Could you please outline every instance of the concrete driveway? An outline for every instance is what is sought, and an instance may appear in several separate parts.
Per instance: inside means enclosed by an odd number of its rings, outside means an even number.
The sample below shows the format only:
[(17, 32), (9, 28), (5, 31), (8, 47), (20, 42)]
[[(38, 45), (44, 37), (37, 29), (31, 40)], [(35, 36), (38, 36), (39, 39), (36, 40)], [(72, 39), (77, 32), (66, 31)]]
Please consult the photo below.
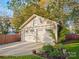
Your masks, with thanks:
[(18, 55), (17, 56), (23, 55), (27, 55), (32, 54), (32, 50), (36, 49), (37, 50), (43, 46), (43, 44), (41, 43), (29, 42), (17, 42), (19, 43), (11, 44), (6, 45), (6, 48), (5, 46), (1, 48), (0, 46), (0, 56), (8, 56), (9, 55), (14, 56)]

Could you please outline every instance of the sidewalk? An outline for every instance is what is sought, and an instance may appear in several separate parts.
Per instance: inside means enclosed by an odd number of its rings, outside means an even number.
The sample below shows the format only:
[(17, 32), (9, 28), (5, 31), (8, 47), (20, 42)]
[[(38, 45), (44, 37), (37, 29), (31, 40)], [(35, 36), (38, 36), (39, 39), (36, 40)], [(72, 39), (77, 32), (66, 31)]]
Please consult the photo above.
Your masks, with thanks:
[(20, 41), (18, 42), (16, 42), (5, 44), (0, 45), (0, 49), (3, 48), (10, 46), (11, 46), (24, 43), (25, 42)]

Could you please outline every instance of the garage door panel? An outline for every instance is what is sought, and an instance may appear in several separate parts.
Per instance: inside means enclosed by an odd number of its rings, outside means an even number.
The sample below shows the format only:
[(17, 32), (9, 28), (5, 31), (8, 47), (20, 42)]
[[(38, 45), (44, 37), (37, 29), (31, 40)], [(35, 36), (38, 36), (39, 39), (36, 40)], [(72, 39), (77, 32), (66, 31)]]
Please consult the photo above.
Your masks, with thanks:
[(35, 40), (34, 36), (27, 36), (26, 35), (25, 40), (31, 42), (35, 42)]

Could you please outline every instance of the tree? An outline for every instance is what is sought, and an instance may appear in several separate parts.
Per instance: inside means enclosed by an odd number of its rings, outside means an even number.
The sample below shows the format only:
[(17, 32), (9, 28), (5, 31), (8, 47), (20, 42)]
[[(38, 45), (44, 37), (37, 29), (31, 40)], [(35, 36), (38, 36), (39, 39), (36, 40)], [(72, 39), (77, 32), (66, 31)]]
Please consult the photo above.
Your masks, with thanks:
[(78, 28), (79, 30), (78, 24), (79, 26), (78, 22), (79, 24), (79, 0), (74, 0), (73, 2), (73, 0), (69, 2), (68, 5), (71, 10), (70, 14), (68, 18), (70, 18), (67, 20), (73, 21), (74, 26), (73, 24), (74, 30), (75, 33), (76, 31), (75, 30), (79, 31)]
[[(46, 0), (29, 0), (29, 2), (26, 2), (22, 4), (21, 0), (12, 0), (10, 3), (10, 8), (13, 8), (14, 12), (14, 16), (12, 22), (12, 23), (15, 27), (16, 29), (20, 29), (19, 28), (31, 15), (35, 13), (36, 14), (47, 18), (53, 20), (57, 21), (61, 21), (63, 24), (61, 25), (64, 25), (65, 21), (69, 19), (68, 18), (72, 15), (73, 12), (68, 10), (70, 10), (70, 9), (74, 10), (74, 5), (75, 5), (76, 7), (76, 5), (73, 0), (48, 0), (50, 1)], [(42, 7), (45, 3), (46, 7)], [(74, 4), (73, 6), (73, 2)], [(66, 11), (67, 10), (69, 11)]]
[(8, 33), (8, 29), (10, 25), (9, 20), (9, 18), (0, 17), (0, 34), (7, 34)]
[(42, 16), (46, 18), (50, 15), (47, 14), (49, 14), (45, 9), (41, 8), (37, 5), (33, 4), (29, 4), (31, 5), (27, 6), (22, 9), (21, 8), (19, 12), (21, 13), (18, 15), (14, 15), (12, 22), (12, 23), (17, 30), (18, 31), (20, 26), (31, 16), (34, 14), (36, 14), (40, 16)]

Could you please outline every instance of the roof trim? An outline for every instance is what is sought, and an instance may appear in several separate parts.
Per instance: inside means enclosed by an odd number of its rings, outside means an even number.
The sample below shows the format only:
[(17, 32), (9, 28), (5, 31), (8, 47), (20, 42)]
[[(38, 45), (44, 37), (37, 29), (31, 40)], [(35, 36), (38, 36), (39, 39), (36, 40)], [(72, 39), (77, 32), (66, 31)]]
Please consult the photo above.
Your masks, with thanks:
[(29, 19), (22, 24), (19, 28), (20, 30), (22, 28), (26, 25), (38, 15), (34, 14), (29, 18)]

